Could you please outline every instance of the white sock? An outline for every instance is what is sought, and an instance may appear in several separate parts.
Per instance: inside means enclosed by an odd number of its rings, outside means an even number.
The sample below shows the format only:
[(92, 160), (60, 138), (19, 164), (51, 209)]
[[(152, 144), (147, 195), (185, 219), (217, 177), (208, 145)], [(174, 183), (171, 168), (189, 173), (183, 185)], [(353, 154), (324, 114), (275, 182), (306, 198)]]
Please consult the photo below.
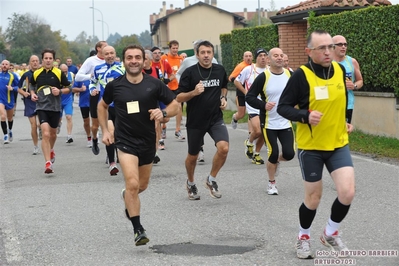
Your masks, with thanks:
[(190, 186), (191, 186), (195, 185), (195, 182), (186, 181), (188, 182), (186, 183)]
[(326, 236), (332, 236), (337, 230), (338, 232), (339, 226), (340, 228), (340, 223), (337, 223), (331, 220), (331, 218), (329, 218), (327, 225), (325, 229), (325, 232)]
[(308, 235), (310, 238), (310, 227), (307, 229), (305, 229), (300, 226), (299, 225), (300, 229), (299, 233), (298, 238), (301, 238), (302, 235)]
[(216, 183), (216, 178), (210, 175), (208, 177), (208, 181), (210, 182), (215, 181)]

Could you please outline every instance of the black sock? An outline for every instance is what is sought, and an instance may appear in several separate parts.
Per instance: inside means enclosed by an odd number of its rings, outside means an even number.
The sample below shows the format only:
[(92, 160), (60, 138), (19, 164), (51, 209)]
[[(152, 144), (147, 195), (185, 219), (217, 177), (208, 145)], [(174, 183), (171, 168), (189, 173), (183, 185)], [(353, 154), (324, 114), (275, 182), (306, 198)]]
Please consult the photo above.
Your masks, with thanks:
[(93, 138), (92, 140), (93, 144), (97, 144), (98, 143), (98, 139), (97, 138)]
[(330, 215), (331, 220), (337, 223), (339, 223), (344, 219), (348, 212), (351, 205), (343, 205), (343, 204), (339, 202), (338, 198), (336, 198), (331, 208), (331, 217)]
[[(130, 219), (132, 223), (134, 231), (135, 232), (137, 232), (139, 230), (143, 229), (143, 228), (140, 222), (140, 216), (133, 216), (135, 217), (130, 217)], [(126, 211), (127, 213), (127, 210)]]
[(300, 224), (303, 229), (307, 229), (310, 228), (316, 214), (316, 210), (311, 210), (306, 207), (304, 203), (303, 202), (299, 209), (299, 216)]
[(5, 135), (8, 133), (7, 130), (7, 125), (6, 121), (1, 121), (1, 125), (4, 136)]
[(115, 161), (115, 144), (111, 144), (107, 146), (106, 147), (107, 154), (108, 156), (109, 164), (116, 162)]
[(9, 130), (12, 130), (13, 124), (13, 119), (12, 121), (8, 121), (8, 126)]

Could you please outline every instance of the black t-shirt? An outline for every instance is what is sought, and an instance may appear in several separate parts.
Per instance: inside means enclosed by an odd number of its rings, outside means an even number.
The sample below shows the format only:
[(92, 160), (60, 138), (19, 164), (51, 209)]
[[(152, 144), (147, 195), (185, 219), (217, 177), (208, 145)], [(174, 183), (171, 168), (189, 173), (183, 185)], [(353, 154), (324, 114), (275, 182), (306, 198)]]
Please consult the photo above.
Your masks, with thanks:
[(218, 64), (212, 64), (212, 67), (208, 69), (201, 67), (199, 63), (196, 64), (187, 68), (183, 73), (180, 79), (178, 92), (189, 92), (195, 89), (200, 80), (204, 82), (204, 86), (205, 88), (203, 93), (190, 99), (187, 103), (187, 121), (186, 126), (187, 128), (206, 129), (224, 117), (220, 108), (221, 102), (220, 98), (221, 96), (221, 89), (227, 87), (228, 78), (224, 67)]
[(116, 143), (121, 143), (136, 146), (138, 145), (146, 147), (154, 148), (156, 139), (155, 126), (155, 122), (150, 119), (150, 114), (148, 110), (158, 108), (158, 101), (161, 101), (167, 105), (172, 102), (175, 96), (163, 82), (149, 75), (143, 73), (143, 80), (137, 84), (133, 84), (128, 81), (125, 75), (119, 77), (106, 85), (103, 96), (103, 100), (107, 104), (114, 102), (115, 112), (115, 135)]

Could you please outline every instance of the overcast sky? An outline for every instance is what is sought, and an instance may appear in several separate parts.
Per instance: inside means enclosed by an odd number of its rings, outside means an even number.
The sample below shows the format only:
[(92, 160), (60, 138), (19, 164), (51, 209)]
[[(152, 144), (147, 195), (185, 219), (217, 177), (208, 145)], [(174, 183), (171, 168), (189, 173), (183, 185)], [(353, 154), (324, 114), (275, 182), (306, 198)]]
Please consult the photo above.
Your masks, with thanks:
[[(62, 35), (66, 35), (68, 40), (74, 40), (78, 34), (84, 31), (91, 36), (93, 32), (93, 15), (91, 7), (94, 1), (94, 7), (100, 11), (94, 10), (94, 19), (95, 35), (102, 39), (102, 24), (100, 20), (104, 20), (104, 38), (106, 39), (108, 35), (107, 23), (109, 27), (109, 34), (117, 32), (123, 36), (125, 35), (138, 34), (146, 30), (150, 31), (149, 20), (150, 14), (159, 13), (160, 8), (162, 8), (162, 0), (71, 0), (0, 0), (0, 26), (5, 30), (8, 26), (8, 19), (14, 12), (20, 14), (29, 13), (36, 15), (50, 25), (53, 31), (57, 30), (61, 30)], [(242, 12), (245, 7), (249, 11), (256, 11), (260, 2), (260, 7), (266, 9), (270, 8), (271, 0), (217, 0), (217, 7), (230, 12)], [(291, 5), (295, 5), (304, 0), (273, 0), (277, 9)], [(184, 0), (172, 1), (166, 0), (166, 6), (169, 10), (171, 3), (175, 9), (178, 7), (184, 8)], [(399, 0), (391, 0), (391, 4), (398, 4)], [(200, 1), (189, 0), (189, 4), (194, 4)]]

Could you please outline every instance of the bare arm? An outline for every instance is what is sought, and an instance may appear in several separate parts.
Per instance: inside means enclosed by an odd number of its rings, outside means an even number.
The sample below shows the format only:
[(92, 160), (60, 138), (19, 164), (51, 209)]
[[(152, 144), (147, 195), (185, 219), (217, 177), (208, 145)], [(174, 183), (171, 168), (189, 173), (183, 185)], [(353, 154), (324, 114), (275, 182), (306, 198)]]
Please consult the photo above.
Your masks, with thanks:
[(354, 83), (358, 89), (362, 88), (363, 84), (363, 78), (361, 73), (359, 64), (356, 59), (352, 58), (353, 66), (354, 64), (355, 79), (355, 83)]
[(243, 94), (244, 92), (244, 96), (247, 92), (246, 89), (245, 89), (241, 83), (241, 82), (236, 79), (234, 79), (234, 84), (238, 90), (239, 89)]

